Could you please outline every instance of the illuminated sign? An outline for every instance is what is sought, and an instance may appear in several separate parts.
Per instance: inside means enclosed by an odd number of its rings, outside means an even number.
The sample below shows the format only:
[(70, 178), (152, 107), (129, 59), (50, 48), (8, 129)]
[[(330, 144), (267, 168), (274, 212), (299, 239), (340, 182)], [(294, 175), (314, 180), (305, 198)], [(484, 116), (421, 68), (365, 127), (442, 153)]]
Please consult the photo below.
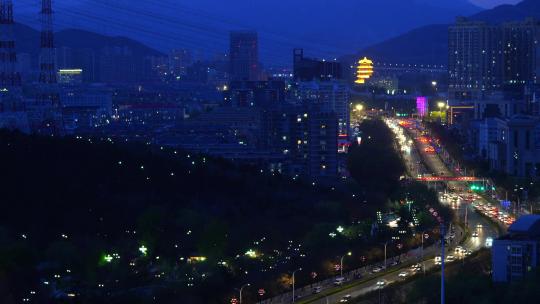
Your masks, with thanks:
[(424, 117), (427, 115), (428, 111), (428, 101), (427, 97), (417, 97), (417, 111), (419, 116)]

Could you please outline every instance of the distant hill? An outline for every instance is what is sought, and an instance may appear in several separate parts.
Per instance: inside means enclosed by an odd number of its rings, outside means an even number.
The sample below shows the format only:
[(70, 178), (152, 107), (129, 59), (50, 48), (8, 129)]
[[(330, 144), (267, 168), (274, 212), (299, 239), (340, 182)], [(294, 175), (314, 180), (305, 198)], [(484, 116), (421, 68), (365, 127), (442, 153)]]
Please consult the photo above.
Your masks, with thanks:
[[(67, 29), (55, 33), (55, 45), (58, 47), (69, 47), (77, 49), (87, 48), (99, 52), (102, 48), (107, 47), (121, 46), (130, 48), (135, 56), (160, 56), (164, 54), (143, 44), (134, 40), (124, 37), (111, 37), (83, 30), (73, 29)], [(35, 56), (39, 53), (40, 37), (40, 32), (28, 26), (18, 23), (15, 27), (15, 35), (17, 52), (22, 53), (28, 53)]]
[[(437, 64), (447, 65), (448, 29), (449, 24), (439, 25), (426, 26), (412, 30), (407, 33), (373, 45), (362, 50), (356, 56), (348, 56), (344, 57), (346, 60), (360, 56), (370, 56), (377, 61), (383, 61), (393, 63)], [(540, 19), (540, 1), (536, 0), (526, 0), (516, 5), (504, 5), (469, 16), (469, 19), (473, 20), (484, 21), (490, 23), (499, 23), (513, 21), (520, 21), (530, 17)]]
[[(234, 0), (230, 1), (214, 0), (156, 1), (140, 0), (55, 0), (55, 28), (78, 28), (112, 36), (119, 35), (140, 41), (162, 51), (178, 48), (187, 48), (202, 56), (211, 56), (228, 50), (229, 30), (246, 29), (258, 31), (260, 39), (261, 59), (266, 66), (291, 64), (291, 49), (301, 46), (315, 56), (328, 58), (358, 50), (367, 46), (404, 33), (415, 28), (435, 23), (449, 23), (458, 15), (469, 15), (482, 11), (467, 0), (292, 0)], [(24, 5), (15, 3), (19, 18), (30, 24), (34, 19), (35, 9), (28, 10)]]

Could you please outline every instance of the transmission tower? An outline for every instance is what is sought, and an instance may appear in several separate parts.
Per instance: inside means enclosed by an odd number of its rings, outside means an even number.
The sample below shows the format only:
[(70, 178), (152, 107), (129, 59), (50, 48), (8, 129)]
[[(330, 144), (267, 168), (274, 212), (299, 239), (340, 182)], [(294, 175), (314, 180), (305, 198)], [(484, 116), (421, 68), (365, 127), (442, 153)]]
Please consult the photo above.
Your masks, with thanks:
[(16, 66), (17, 62), (17, 58), (15, 48), (14, 30), (13, 5), (12, 0), (0, 0), (0, 89), (4, 89), (21, 86), (21, 78)]
[(56, 84), (57, 80), (55, 68), (55, 53), (54, 44), (53, 21), (52, 0), (41, 0), (41, 41), (40, 45), (41, 49), (40, 68), (40, 73), (39, 82), (44, 85), (51, 84)]

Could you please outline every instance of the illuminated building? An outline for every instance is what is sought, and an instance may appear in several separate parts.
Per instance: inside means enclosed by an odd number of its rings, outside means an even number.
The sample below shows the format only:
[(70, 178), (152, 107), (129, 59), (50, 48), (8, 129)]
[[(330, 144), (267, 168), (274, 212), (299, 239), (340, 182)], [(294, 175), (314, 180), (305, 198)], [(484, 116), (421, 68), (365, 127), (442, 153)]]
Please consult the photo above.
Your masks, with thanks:
[(322, 110), (329, 112), (335, 112), (338, 118), (338, 130), (340, 135), (348, 135), (350, 126), (350, 102), (349, 87), (345, 82), (337, 80), (331, 80), (327, 81), (319, 81), (303, 82), (299, 84), (299, 94), (302, 100), (309, 100), (312, 104), (316, 104), (320, 106)]
[(425, 97), (417, 97), (417, 111), (419, 116), (421, 117), (425, 117), (428, 112), (428, 99)]
[(373, 62), (366, 57), (362, 58), (364, 59), (359, 60), (357, 70), (357, 79), (354, 83), (360, 84), (364, 84), (368, 78), (369, 79), (373, 74)]
[(82, 77), (83, 71), (82, 69), (60, 69), (58, 72), (58, 83), (63, 84), (78, 84), (82, 83), (83, 79)]

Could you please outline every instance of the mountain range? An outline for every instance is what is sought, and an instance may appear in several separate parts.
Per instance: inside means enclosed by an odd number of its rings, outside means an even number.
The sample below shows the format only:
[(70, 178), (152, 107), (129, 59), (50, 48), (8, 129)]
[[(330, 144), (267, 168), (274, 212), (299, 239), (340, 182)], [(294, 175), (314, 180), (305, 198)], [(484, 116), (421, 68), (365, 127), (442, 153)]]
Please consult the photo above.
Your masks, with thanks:
[[(98, 0), (57, 0), (56, 27), (61, 29), (55, 34), (58, 47), (88, 48), (98, 50), (106, 46), (127, 46), (140, 56), (159, 55), (174, 47), (184, 47), (197, 51), (202, 56), (204, 52), (216, 51), (226, 52), (229, 29), (257, 28), (260, 36), (261, 59), (264, 63), (290, 65), (290, 51), (296, 47), (304, 47), (308, 55), (323, 57), (350, 53), (341, 59), (349, 61), (359, 56), (368, 56), (379, 62), (427, 64), (447, 64), (448, 26), (457, 15), (467, 16), (471, 19), (495, 23), (520, 20), (530, 17), (540, 18), (540, 0), (526, 0), (516, 5), (502, 5), (489, 10), (482, 11), (465, 0), (391, 0), (358, 2), (350, 0), (333, 1), (327, 0), (314, 0), (306, 11), (306, 0), (291, 1), (285, 9), (279, 1), (263, 0), (256, 2), (245, 0), (218, 1), (214, 0), (187, 0), (177, 7), (168, 0), (163, 1), (159, 12), (149, 12), (151, 1), (133, 0), (116, 0), (112, 1)], [(37, 54), (39, 43), (39, 32), (33, 28), (19, 23), (16, 27), (17, 47), (19, 52)], [(22, 10), (19, 16), (26, 23), (36, 26), (28, 16), (29, 12)], [(178, 25), (169, 32), (159, 32), (160, 27)], [(429, 21), (446, 21), (442, 24), (424, 25)], [(213, 6), (211, 14), (199, 8)], [(177, 11), (164, 12), (164, 9), (178, 7)], [(275, 22), (275, 15), (280, 16), (284, 22)], [(136, 21), (131, 25), (127, 25), (130, 18)], [(402, 34), (400, 30), (414, 28)], [(388, 15), (396, 15), (390, 22)], [(72, 29), (73, 22), (79, 29)], [(341, 18), (331, 17), (339, 13)], [(91, 7), (96, 11), (89, 14)], [(394, 37), (385, 40), (388, 35)], [(379, 40), (383, 42), (370, 43)]]
[[(103, 47), (126, 47), (130, 48), (134, 55), (141, 56), (159, 56), (164, 54), (139, 42), (125, 37), (117, 36), (107, 36), (79, 29), (65, 29), (55, 33), (55, 47), (68, 47), (76, 49), (91, 49), (98, 53)], [(34, 57), (38, 56), (40, 41), (40, 32), (24, 24), (17, 23), (14, 28), (14, 32), (16, 39), (16, 49), (18, 53), (26, 53), (30, 54)]]
[[(288, 65), (292, 62), (291, 49), (302, 46), (309, 55), (328, 58), (350, 53), (418, 27), (439, 22), (449, 23), (458, 15), (470, 15), (482, 10), (466, 0), (249, 0), (54, 0), (56, 29), (78, 28), (111, 36), (124, 36), (139, 41), (164, 52), (174, 48), (188, 48), (205, 57), (228, 51), (229, 31), (240, 29), (256, 30), (259, 34), (261, 59), (266, 65)], [(17, 20), (35, 28), (39, 26), (34, 0), (16, 0), (15, 5)]]
[[(451, 24), (437, 24), (425, 26), (415, 29), (403, 34), (363, 49), (354, 56), (347, 56), (343, 58), (348, 61), (359, 56), (368, 56), (379, 62), (400, 63), (433, 64), (446, 65), (448, 58), (448, 26)], [(540, 19), (540, 0), (525, 0), (515, 5), (503, 5), (471, 15), (467, 19), (487, 22), (493, 24), (514, 21), (521, 21), (531, 17), (533, 18)]]

